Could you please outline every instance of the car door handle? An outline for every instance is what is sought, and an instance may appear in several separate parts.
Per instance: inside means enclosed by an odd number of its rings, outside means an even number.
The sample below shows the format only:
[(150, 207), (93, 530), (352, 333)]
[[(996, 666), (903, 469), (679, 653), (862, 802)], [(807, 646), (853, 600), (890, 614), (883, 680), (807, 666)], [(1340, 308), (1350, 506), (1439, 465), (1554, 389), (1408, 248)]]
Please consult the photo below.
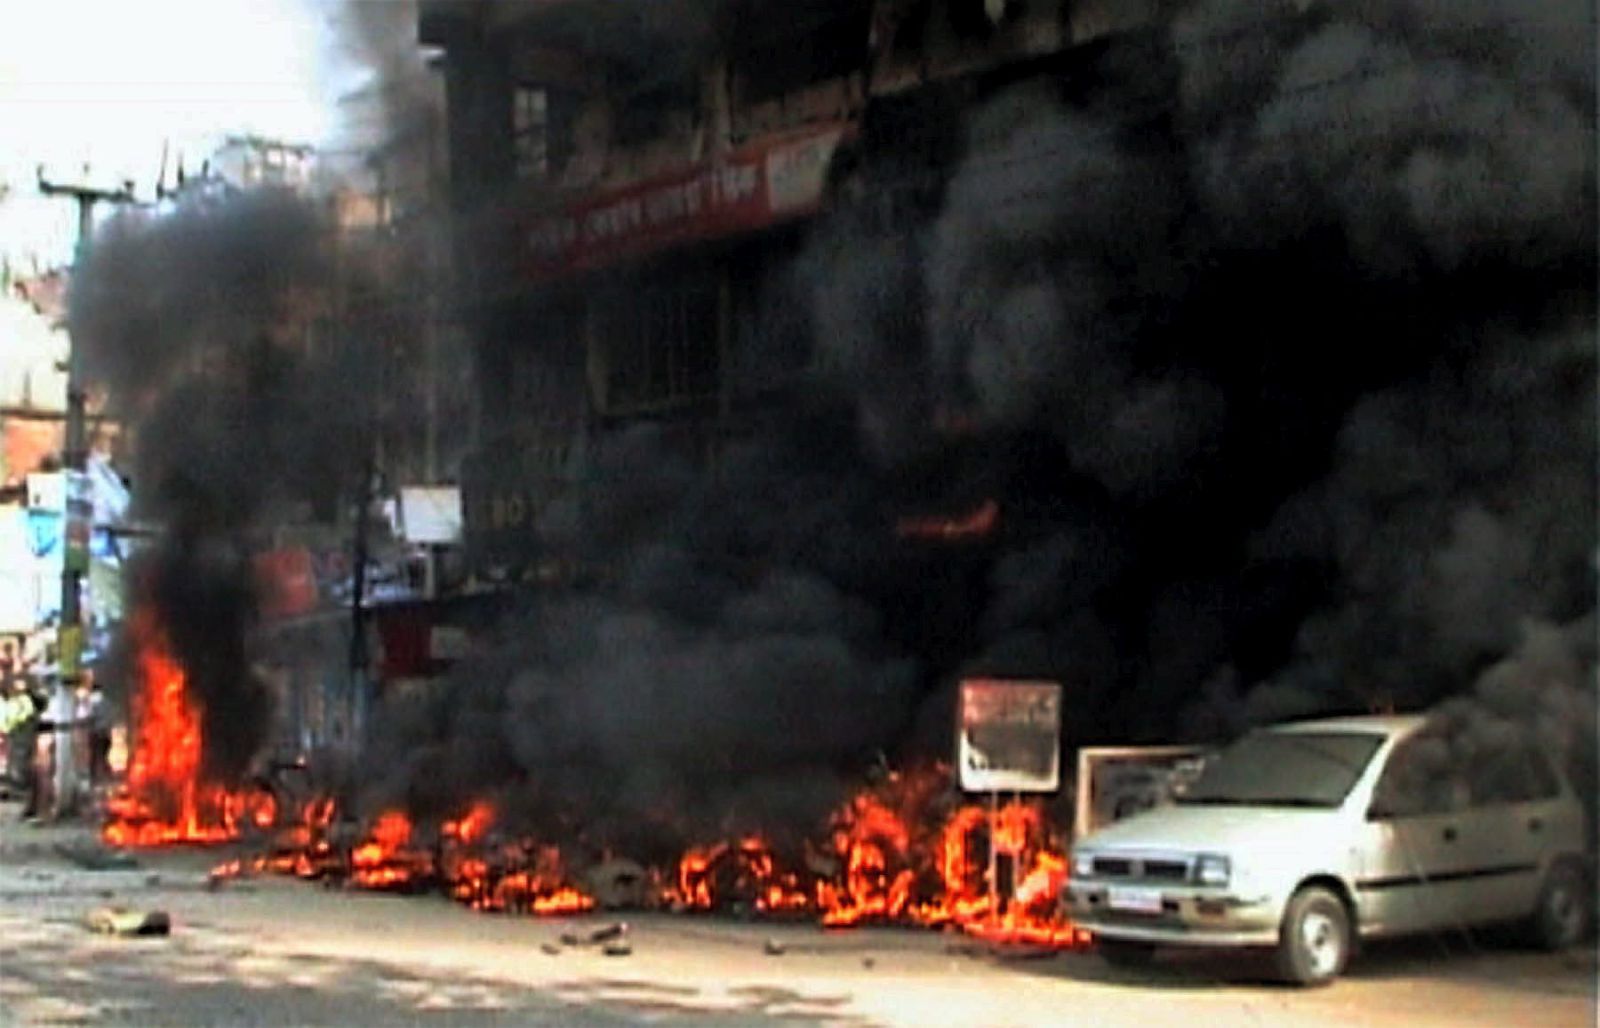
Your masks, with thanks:
[(1457, 835), (1457, 829), (1453, 826), (1443, 828), (1442, 837), (1445, 842), (1452, 842), (1456, 841)]

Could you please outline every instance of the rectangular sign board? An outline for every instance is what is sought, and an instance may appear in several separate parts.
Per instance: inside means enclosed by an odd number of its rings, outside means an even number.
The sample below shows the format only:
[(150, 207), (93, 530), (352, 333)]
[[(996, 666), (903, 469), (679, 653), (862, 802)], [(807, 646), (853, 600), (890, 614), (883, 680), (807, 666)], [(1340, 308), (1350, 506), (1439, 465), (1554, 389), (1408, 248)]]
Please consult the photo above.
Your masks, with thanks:
[(65, 476), (60, 472), (37, 472), (28, 475), (26, 480), (27, 492), (27, 505), (30, 509), (60, 513), (65, 511), (67, 493)]
[(957, 755), (961, 788), (976, 792), (1054, 792), (1060, 786), (1060, 736), (1062, 691), (1060, 683), (998, 679), (965, 679), (960, 685)]
[(1203, 747), (1172, 745), (1164, 746), (1089, 747), (1079, 749), (1077, 759), (1074, 837), (1079, 838), (1139, 812), (1171, 802), (1200, 772), (1213, 751)]
[(821, 205), (832, 155), (853, 130), (842, 124), (829, 124), (756, 140), (715, 159), (618, 188), (586, 194), (554, 211), (533, 209), (517, 218), (522, 257), (529, 276), (538, 281), (599, 268), (675, 246), (763, 229), (812, 213)]
[(463, 521), (462, 498), (458, 487), (408, 487), (400, 489), (400, 521), (404, 538), (411, 543), (445, 545), (459, 543), (462, 537)]

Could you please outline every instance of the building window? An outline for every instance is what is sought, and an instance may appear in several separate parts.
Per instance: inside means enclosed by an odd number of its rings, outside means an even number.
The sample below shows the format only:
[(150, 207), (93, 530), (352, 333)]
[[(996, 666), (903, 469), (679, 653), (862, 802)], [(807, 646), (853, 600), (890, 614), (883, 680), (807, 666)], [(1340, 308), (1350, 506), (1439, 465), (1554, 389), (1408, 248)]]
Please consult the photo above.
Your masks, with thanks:
[(580, 97), (571, 91), (539, 85), (522, 84), (514, 87), (512, 103), (512, 134), (516, 171), (519, 178), (539, 179), (561, 175), (573, 154), (576, 137), (575, 123)]
[(599, 406), (607, 413), (629, 413), (669, 407), (715, 396), (718, 390), (720, 341), (719, 292), (712, 276), (695, 276), (647, 286), (623, 300), (620, 296), (602, 297), (592, 310), (599, 368)]
[(513, 144), (516, 166), (516, 173), (519, 178), (544, 178), (550, 174), (550, 98), (548, 90), (541, 87), (520, 85), (515, 88), (513, 96)]

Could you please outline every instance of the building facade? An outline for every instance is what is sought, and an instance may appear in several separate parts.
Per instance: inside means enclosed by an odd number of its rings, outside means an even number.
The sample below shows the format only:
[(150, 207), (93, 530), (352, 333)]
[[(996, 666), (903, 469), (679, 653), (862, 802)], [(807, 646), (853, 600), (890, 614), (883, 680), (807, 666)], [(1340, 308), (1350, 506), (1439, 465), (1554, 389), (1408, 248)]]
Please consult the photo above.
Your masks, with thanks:
[(1056, 69), (1093, 41), (1146, 25), (1159, 13), (1157, 1), (1063, 0), (690, 0), (629, 4), (588, 0), (458, 3), (442, 0), (421, 3), (419, 42), (443, 51), (457, 302), (473, 350), (480, 387), (477, 444), (462, 472), (468, 548), (477, 565), (516, 576), (546, 575), (561, 555), (540, 551), (535, 528), (543, 510), (579, 478), (585, 451), (601, 435), (644, 419), (660, 426), (688, 454), (710, 463), (773, 392), (785, 389), (812, 361), (805, 298), (793, 271), (808, 229), (821, 214), (849, 206), (892, 227), (899, 207), (933, 202), (959, 144), (959, 109), (987, 88)]

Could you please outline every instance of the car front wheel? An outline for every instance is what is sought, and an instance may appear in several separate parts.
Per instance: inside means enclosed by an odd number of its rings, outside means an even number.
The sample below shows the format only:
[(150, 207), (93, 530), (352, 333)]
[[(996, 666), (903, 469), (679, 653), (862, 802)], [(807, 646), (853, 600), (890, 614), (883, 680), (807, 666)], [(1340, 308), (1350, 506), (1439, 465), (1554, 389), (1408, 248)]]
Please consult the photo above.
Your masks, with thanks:
[(1580, 942), (1587, 933), (1590, 908), (1593, 896), (1587, 891), (1584, 874), (1570, 863), (1560, 863), (1551, 868), (1542, 887), (1536, 907), (1527, 925), (1527, 934), (1531, 942), (1542, 949), (1557, 951), (1569, 948)]
[(1307, 886), (1297, 891), (1288, 904), (1280, 928), (1276, 959), (1280, 976), (1292, 983), (1311, 986), (1327, 984), (1344, 971), (1351, 949), (1352, 927), (1345, 906), (1333, 892), (1321, 886)]

